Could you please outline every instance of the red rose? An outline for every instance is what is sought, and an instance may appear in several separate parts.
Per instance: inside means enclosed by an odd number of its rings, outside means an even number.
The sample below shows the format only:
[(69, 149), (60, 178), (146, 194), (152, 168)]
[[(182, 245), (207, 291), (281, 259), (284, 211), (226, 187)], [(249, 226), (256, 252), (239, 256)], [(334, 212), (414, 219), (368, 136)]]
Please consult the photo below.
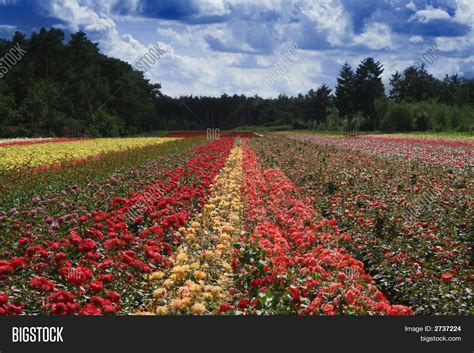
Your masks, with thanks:
[(218, 309), (219, 314), (220, 313), (225, 311), (229, 311), (232, 310), (232, 305), (225, 303), (226, 304), (221, 304)]
[(412, 315), (413, 313), (412, 309), (409, 307), (401, 305), (392, 305), (390, 309), (389, 310), (388, 315)]
[[(51, 306), (51, 313), (57, 315), (65, 315), (68, 313), (67, 306), (65, 303), (60, 302), (58, 303), (53, 303)], [(48, 305), (47, 308), (49, 307)]]
[(10, 266), (14, 268), (15, 269), (20, 267), (24, 267), (27, 265), (27, 261), (26, 258), (22, 257), (13, 257), (10, 261)]
[(289, 289), (293, 297), (293, 302), (294, 304), (300, 301), (300, 293), (297, 289), (290, 287)]
[(22, 307), (17, 305), (9, 304), (6, 308), (6, 312), (11, 315), (17, 315), (21, 314), (22, 310)]
[(333, 311), (334, 307), (332, 304), (324, 304), (322, 307), (322, 309), (326, 314), (332, 311)]
[(85, 222), (90, 218), (85, 215), (84, 215), (79, 218), (80, 222), (84, 223)]
[(341, 272), (339, 272), (337, 276), (337, 279), (340, 281), (345, 281), (347, 279), (347, 275), (345, 273)]
[(90, 291), (95, 293), (102, 292), (104, 288), (103, 283), (103, 282), (99, 280), (95, 280), (91, 282), (90, 281), (89, 287)]
[(446, 273), (446, 274), (441, 275), (441, 281), (446, 282), (448, 282), (452, 280), (453, 279), (453, 275), (451, 274)]
[(5, 276), (9, 274), (14, 272), (11, 266), (7, 265), (2, 265), (4, 266), (0, 266), (0, 277)]
[(346, 301), (349, 305), (353, 303), (355, 300), (356, 296), (354, 292), (355, 291), (349, 290), (345, 293), (345, 297), (344, 295)]
[(105, 297), (109, 299), (114, 302), (119, 302), (121, 298), (121, 295), (118, 293), (112, 290), (109, 290), (105, 295)]
[(71, 243), (76, 245), (81, 243), (82, 242), (82, 238), (81, 237), (77, 232), (74, 231), (69, 234), (69, 238), (71, 242)]
[(115, 277), (111, 274), (103, 274), (99, 276), (99, 280), (103, 281), (104, 282), (110, 283), (113, 282), (114, 278)]
[(104, 314), (114, 314), (117, 310), (119, 308), (118, 305), (115, 306), (111, 304), (107, 304), (103, 306), (103, 310)]
[(0, 293), (0, 306), (4, 306), (8, 304), (8, 295), (4, 293)]
[(73, 294), (70, 292), (64, 291), (60, 291), (54, 293), (49, 296), (49, 300), (54, 302), (57, 303), (61, 302), (66, 303), (71, 303), (73, 302), (75, 298)]
[(241, 309), (244, 309), (248, 307), (250, 303), (249, 300), (245, 299), (238, 301), (237, 307)]
[(18, 243), (19, 246), (23, 246), (31, 242), (31, 238), (27, 237), (23, 237), (19, 239), (17, 243)]
[(89, 238), (87, 238), (78, 246), (78, 250), (82, 252), (87, 252), (95, 250), (97, 248), (97, 244), (96, 243), (93, 239)]
[(101, 309), (95, 306), (94, 304), (88, 303), (89, 304), (85, 304), (79, 311), (79, 314), (82, 315), (90, 316), (93, 315), (99, 315), (102, 313)]
[(41, 290), (47, 292), (53, 291), (56, 287), (54, 282), (47, 279), (48, 278), (42, 277), (35, 277), (37, 278), (32, 278), (29, 282), (30, 286), (33, 288)]

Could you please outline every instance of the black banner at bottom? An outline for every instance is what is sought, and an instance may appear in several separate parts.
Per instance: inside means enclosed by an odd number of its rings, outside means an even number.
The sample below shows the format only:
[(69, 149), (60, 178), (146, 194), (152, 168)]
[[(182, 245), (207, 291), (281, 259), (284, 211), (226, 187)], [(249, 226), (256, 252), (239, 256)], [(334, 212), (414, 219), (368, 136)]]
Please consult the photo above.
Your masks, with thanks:
[(160, 351), (169, 350), (173, 352), (205, 352), (233, 350), (271, 352), (277, 351), (294, 352), (301, 350), (308, 352), (465, 352), (473, 353), (474, 349), (473, 328), (473, 317), (420, 316), (408, 317), (228, 317), (74, 317), (25, 316), (21, 317), (0, 317), (0, 353), (33, 352), (127, 352)]

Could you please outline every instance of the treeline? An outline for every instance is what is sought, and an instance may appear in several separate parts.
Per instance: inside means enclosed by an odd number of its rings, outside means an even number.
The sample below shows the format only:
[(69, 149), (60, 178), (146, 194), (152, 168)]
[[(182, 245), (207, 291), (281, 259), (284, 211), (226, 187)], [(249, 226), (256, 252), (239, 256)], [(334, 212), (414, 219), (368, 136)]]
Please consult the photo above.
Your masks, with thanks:
[(474, 130), (474, 79), (464, 79), (457, 75), (447, 76), (442, 80), (437, 79), (427, 72), (425, 67), (409, 67), (401, 73), (397, 72), (390, 79), (389, 95), (385, 95), (385, 88), (381, 78), (384, 69), (381, 63), (369, 57), (363, 60), (354, 71), (347, 62), (341, 67), (334, 91), (325, 84), (314, 90), (295, 96), (281, 95), (273, 99), (264, 99), (258, 96), (248, 97), (241, 95), (229, 96), (225, 94), (217, 98), (189, 96), (176, 99), (164, 96), (160, 97), (159, 112), (168, 118), (166, 129), (197, 129), (205, 127), (217, 127), (225, 129), (246, 126), (279, 126), (283, 128), (333, 130), (424, 131), (428, 130), (441, 131), (467, 131)]
[[(0, 136), (9, 137), (41, 135), (70, 136), (110, 136), (132, 134), (160, 128), (157, 111), (157, 107), (160, 84), (149, 84), (140, 71), (133, 70), (132, 66), (120, 60), (108, 57), (100, 53), (97, 44), (90, 42), (83, 32), (75, 33), (66, 43), (63, 31), (53, 28), (49, 30), (43, 28), (37, 33), (33, 33), (28, 40), (23, 33), (16, 32), (11, 40), (0, 40), (0, 67), (2, 75), (0, 79)], [(26, 52), (20, 57), (11, 48), (19, 48)]]
[[(371, 57), (363, 60), (354, 71), (347, 63), (342, 66), (334, 91), (324, 84), (318, 88), (296, 96), (281, 95), (277, 98), (265, 99), (258, 96), (231, 95), (224, 94), (218, 97), (187, 96), (176, 98), (168, 97), (160, 92), (161, 84), (150, 84), (142, 74), (127, 63), (101, 54), (96, 44), (89, 41), (83, 32), (78, 32), (65, 41), (64, 32), (53, 28), (49, 30), (43, 28), (28, 39), (17, 31), (11, 40), (0, 40), (0, 137), (9, 137), (43, 135), (58, 136), (107, 136), (130, 135), (157, 130), (200, 130), (210, 128), (231, 129), (244, 126), (282, 126), (303, 129), (407, 131), (412, 130), (452, 130), (465, 131), (474, 129), (474, 80), (453, 75), (442, 80), (436, 79), (422, 67), (410, 67), (391, 76), (388, 97), (382, 81), (383, 65)], [(9, 61), (12, 48), (21, 48), (24, 54), (13, 64)]]

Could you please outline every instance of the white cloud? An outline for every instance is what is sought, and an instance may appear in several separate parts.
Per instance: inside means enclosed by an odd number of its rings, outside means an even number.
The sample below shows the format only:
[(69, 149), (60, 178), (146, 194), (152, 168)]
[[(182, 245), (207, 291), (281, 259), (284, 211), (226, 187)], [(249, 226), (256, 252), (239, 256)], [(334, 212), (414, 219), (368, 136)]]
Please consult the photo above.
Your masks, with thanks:
[(421, 36), (413, 36), (409, 38), (409, 41), (414, 44), (420, 43), (424, 41), (424, 38)]
[(364, 27), (364, 32), (359, 35), (355, 35), (353, 39), (354, 44), (362, 45), (366, 46), (371, 49), (379, 49), (388, 48), (392, 46), (392, 39), (390, 30), (388, 26), (384, 24), (380, 23), (372, 23)]
[(13, 31), (17, 29), (17, 26), (13, 25), (10, 25), (0, 24), (0, 31)]
[(447, 20), (451, 19), (450, 15), (445, 11), (441, 9), (428, 5), (429, 6), (426, 6), (424, 10), (420, 10), (415, 13), (412, 17), (410, 17), (409, 21), (417, 20), (422, 23), (426, 23), (433, 20)]
[(317, 31), (327, 31), (327, 41), (333, 45), (342, 45), (350, 26), (350, 20), (342, 5), (338, 1), (332, 0), (324, 0), (311, 2), (306, 1), (298, 2), (297, 5), (303, 15), (309, 19)]
[(225, 4), (223, 0), (203, 0), (198, 2), (199, 10), (200, 13), (203, 14), (210, 16), (219, 16), (226, 15), (230, 13), (230, 9)]
[(406, 3), (406, 8), (407, 8), (413, 11), (416, 11), (417, 8), (415, 3), (411, 0), (407, 5)]
[[(68, 0), (52, 0), (47, 9), (52, 16), (62, 19), (66, 24), (69, 30), (74, 31), (84, 30), (94, 41), (98, 41), (101, 49), (108, 55), (133, 63), (141, 57), (146, 51), (147, 47), (134, 38), (129, 34), (121, 35), (117, 30), (115, 21), (109, 16), (107, 12), (110, 8), (100, 3), (97, 8), (93, 7), (96, 3), (92, 1)], [(110, 5), (110, 2), (106, 4)]]
[[(351, 17), (339, 0), (306, 1), (302, 0), (286, 1), (265, 0), (254, 2), (243, 0), (207, 0), (198, 2), (198, 17), (230, 15), (226, 22), (190, 25), (185, 22), (137, 17), (141, 6), (138, 0), (121, 0), (121, 8), (129, 9), (120, 15), (112, 13), (117, 0), (99, 2), (94, 0), (53, 0), (47, 7), (51, 16), (63, 20), (70, 31), (84, 30), (91, 40), (99, 42), (100, 49), (107, 55), (119, 58), (133, 64), (147, 52), (148, 48), (144, 43), (157, 42), (167, 52), (144, 74), (150, 81), (162, 83), (162, 92), (169, 95), (214, 95), (240, 93), (251, 95), (274, 96), (280, 93), (292, 94), (303, 93), (324, 83), (333, 86), (339, 67), (346, 60), (355, 68), (370, 50), (380, 50), (375, 56), (386, 67), (382, 78), (387, 85), (389, 76), (396, 70), (401, 71), (414, 62), (415, 58), (412, 54), (402, 50), (381, 50), (398, 48), (410, 42), (410, 47), (422, 46), (425, 40), (422, 36), (392, 33), (388, 25), (368, 19), (361, 34), (353, 34)], [(304, 50), (301, 58), (273, 85), (265, 85), (264, 72), (293, 41), (299, 43), (304, 34), (308, 43), (322, 39), (335, 49)], [(474, 46), (474, 35), (470, 34), (463, 37), (437, 37), (436, 44), (443, 52), (451, 50), (473, 52)], [(406, 7), (415, 13), (410, 20), (428, 22), (434, 19), (450, 19), (449, 15), (443, 10), (428, 6), (418, 12), (414, 1), (409, 2)], [(474, 9), (474, 0), (454, 0), (458, 6), (452, 20), (472, 26)], [(211, 51), (205, 37), (209, 34), (226, 46), (248, 50), (256, 55)], [(450, 72), (456, 71), (456, 63), (462, 63), (457, 68), (461, 70), (472, 64), (473, 60), (453, 58), (449, 65)], [(434, 74), (444, 76), (440, 59), (432, 67)]]
[(474, 1), (470, 0), (455, 0), (456, 5), (456, 9), (454, 19), (458, 22), (463, 23), (473, 28), (474, 20)]

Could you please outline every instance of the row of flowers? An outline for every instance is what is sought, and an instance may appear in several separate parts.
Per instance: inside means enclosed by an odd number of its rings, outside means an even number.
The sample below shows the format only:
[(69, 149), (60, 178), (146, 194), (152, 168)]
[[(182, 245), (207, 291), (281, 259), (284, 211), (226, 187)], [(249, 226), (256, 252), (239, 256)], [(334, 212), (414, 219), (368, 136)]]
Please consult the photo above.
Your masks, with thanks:
[(364, 262), (379, 286), (392, 301), (411, 306), (416, 314), (468, 314), (472, 305), (470, 283), (474, 277), (470, 261), (469, 233), (472, 226), (472, 181), (468, 174), (458, 169), (451, 170), (422, 163), (411, 163), (406, 160), (388, 160), (368, 155), (364, 152), (337, 149), (331, 146), (292, 140), (280, 136), (267, 139), (255, 140), (251, 142), (262, 163), (268, 167), (277, 165), (306, 194), (314, 197), (314, 204), (323, 216), (337, 221), (338, 226), (349, 234), (343, 245), (358, 259)]
[(203, 212), (196, 216), (188, 227), (179, 228), (180, 234), (185, 237), (185, 242), (176, 249), (176, 256), (172, 256), (172, 265), (169, 269), (152, 273), (148, 278), (154, 285), (153, 298), (146, 311), (140, 314), (176, 315), (181, 314), (189, 314), (200, 315), (214, 313), (219, 310), (220, 306), (228, 301), (230, 289), (233, 285), (233, 276), (231, 264), (232, 247), (234, 242), (239, 237), (241, 204), (240, 199), (240, 191), (242, 175), (242, 150), (238, 144), (232, 150), (223, 169), (211, 187), (212, 193), (205, 206)]
[(415, 163), (422, 162), (428, 165), (443, 166), (468, 170), (474, 166), (474, 150), (471, 142), (466, 142), (466, 139), (454, 139), (428, 138), (422, 139), (389, 137), (361, 136), (357, 138), (349, 139), (339, 138), (328, 136), (305, 134), (288, 134), (289, 138), (305, 141), (309, 141), (321, 145), (327, 145), (367, 153), (367, 154), (386, 158), (395, 162), (400, 161), (408, 160)]
[[(221, 139), (194, 149), (194, 156), (184, 164), (165, 173), (158, 173), (149, 186), (140, 192), (131, 192), (128, 197), (116, 197), (106, 210), (94, 209), (90, 212), (86, 210), (81, 214), (70, 214), (58, 219), (49, 219), (48, 234), (32, 233), (19, 239), (3, 257), (0, 263), (0, 281), (5, 292), (0, 294), (3, 304), (0, 313), (17, 314), (21, 312), (27, 313), (78, 314), (89, 315), (133, 312), (140, 306), (148, 291), (144, 275), (168, 266), (167, 258), (181, 242), (183, 237), (177, 230), (187, 223), (189, 216), (200, 210), (210, 191), (210, 185), (224, 164), (232, 146), (233, 139)], [(71, 224), (71, 219), (76, 226), (64, 228), (63, 224)], [(31, 225), (22, 227), (26, 234)], [(3, 217), (14, 217), (19, 215), (11, 214)], [(39, 198), (33, 201), (41, 202)]]
[(90, 138), (15, 138), (11, 139), (0, 139), (0, 148), (10, 146), (28, 145), (37, 144), (49, 143), (66, 142), (71, 142), (76, 141), (87, 140)]
[(0, 148), (0, 173), (9, 173), (21, 170), (27, 168), (31, 168), (61, 166), (62, 163), (75, 160), (86, 160), (92, 158), (96, 158), (101, 155), (116, 151), (120, 151), (164, 143), (173, 141), (176, 138), (103, 138), (99, 139), (77, 139), (73, 141), (69, 140), (63, 141), (47, 140), (47, 142), (28, 142), (18, 145), (16, 144)]
[(218, 129), (209, 129), (206, 131), (175, 131), (167, 133), (164, 137), (174, 137), (187, 138), (194, 137), (205, 136), (209, 139), (213, 139), (223, 137), (231, 137), (252, 138), (256, 138), (262, 136), (251, 131), (221, 131)]
[(404, 143), (419, 144), (438, 145), (454, 147), (467, 147), (474, 148), (474, 143), (473, 139), (467, 138), (436, 137), (427, 135), (425, 136), (421, 135), (421, 136), (401, 134), (400, 135), (394, 134), (376, 134), (372, 135), (364, 135), (363, 138), (376, 141), (381, 141), (391, 143)]
[(243, 144), (244, 154), (244, 179), (242, 189), (243, 199), (246, 206), (244, 214), (246, 232), (242, 233), (240, 240), (235, 246), (233, 265), (236, 277), (236, 287), (233, 292), (233, 301), (220, 307), (220, 311), (238, 314), (289, 314), (293, 313), (315, 315), (358, 314), (379, 314), (400, 315), (413, 313), (410, 308), (402, 305), (391, 305), (384, 295), (378, 290), (371, 276), (365, 273), (364, 264), (354, 258), (339, 245), (350, 236), (339, 231), (335, 221), (328, 220), (320, 217), (310, 205), (314, 200), (307, 198), (299, 198), (295, 185), (277, 168), (265, 169), (261, 167), (255, 154), (245, 140)]

